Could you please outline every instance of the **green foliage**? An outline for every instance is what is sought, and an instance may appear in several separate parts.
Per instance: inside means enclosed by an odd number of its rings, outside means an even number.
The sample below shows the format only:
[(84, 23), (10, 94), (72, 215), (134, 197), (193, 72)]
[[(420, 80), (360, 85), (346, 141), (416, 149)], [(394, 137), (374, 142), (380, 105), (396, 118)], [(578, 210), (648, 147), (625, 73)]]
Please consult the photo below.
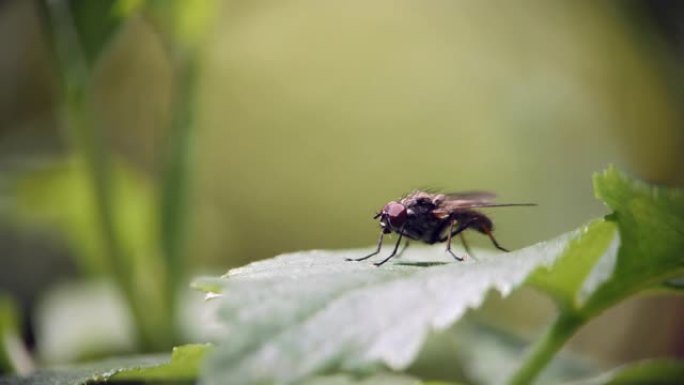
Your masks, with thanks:
[[(103, 276), (112, 270), (107, 259), (106, 244), (98, 228), (98, 215), (95, 198), (88, 182), (87, 171), (82, 158), (73, 158), (34, 172), (23, 175), (16, 181), (12, 196), (16, 220), (28, 224), (57, 229), (72, 248), (81, 271), (91, 277)], [(117, 164), (111, 176), (115, 189), (112, 193), (113, 205), (116, 210), (115, 227), (123, 248), (129, 250), (127, 263), (133, 271), (142, 269), (140, 275), (150, 279), (157, 279), (152, 272), (158, 270), (159, 257), (157, 236), (153, 227), (155, 216), (154, 195), (151, 187), (141, 175), (137, 175), (134, 170), (121, 164)]]
[(113, 379), (121, 381), (139, 381), (180, 380), (191, 380), (196, 378), (202, 361), (204, 357), (213, 347), (208, 344), (196, 344), (192, 345), (186, 345), (174, 348), (170, 360), (157, 365), (136, 367), (121, 371), (112, 376)]
[(659, 286), (669, 279), (684, 276), (684, 209), (684, 190), (652, 186), (629, 177), (615, 168), (611, 167), (602, 173), (594, 176), (595, 193), (615, 212), (607, 219), (616, 223), (620, 231), (621, 243), (615, 270), (611, 278), (595, 291), (588, 301), (585, 311), (590, 313), (602, 310), (629, 295), (641, 290), (654, 288)]
[[(82, 384), (96, 380), (184, 380), (197, 378), (200, 364), (205, 368), (199, 375), (204, 384), (240, 383), (245, 384), (353, 384), (378, 383), (421, 384), (421, 380), (401, 374), (386, 375), (386, 369), (402, 372), (407, 370), (425, 347), (428, 337), (451, 332), (451, 327), (471, 309), (478, 308), (492, 290), (504, 296), (525, 283), (550, 296), (558, 306), (558, 318), (534, 345), (520, 369), (514, 371), (521, 344), (500, 332), (485, 330), (476, 324), (458, 329), (453, 347), (443, 348), (460, 368), (461, 380), (493, 385), (508, 380), (516, 385), (532, 383), (575, 331), (606, 308), (631, 295), (646, 290), (680, 290), (684, 267), (682, 252), (684, 237), (684, 192), (677, 190), (650, 186), (634, 180), (612, 167), (594, 177), (596, 192), (615, 212), (555, 239), (506, 254), (477, 250), (478, 259), (456, 264), (440, 247), (414, 247), (380, 269), (367, 262), (347, 262), (346, 258), (363, 255), (367, 250), (313, 251), (287, 254), (232, 270), (221, 278), (201, 278), (193, 285), (218, 300), (218, 318), (225, 334), (203, 364), (208, 345), (182, 347), (174, 351), (170, 364), (168, 356), (132, 357), (65, 369), (41, 370), (18, 381), (28, 384)], [(681, 361), (653, 361), (630, 366), (587, 380), (586, 384), (617, 384), (643, 382), (679, 383), (684, 374)], [(585, 376), (594, 370), (578, 361), (560, 357), (541, 380), (554, 382)], [(35, 194), (25, 194), (30, 203)]]
[(122, 358), (112, 358), (100, 362), (75, 366), (43, 369), (24, 377), (12, 377), (0, 378), (0, 384), (33, 385), (81, 385), (112, 380), (133, 381), (174, 380), (188, 380), (196, 377), (199, 365), (203, 357), (211, 347), (210, 345), (186, 345), (174, 348), (171, 355), (165, 354), (138, 356)]
[(410, 249), (394, 263), (378, 268), (368, 263), (350, 263), (344, 258), (362, 256), (367, 250), (319, 251), (288, 254), (230, 271), (224, 278), (219, 316), (229, 333), (208, 362), (205, 380), (209, 384), (221, 384), (226, 377), (245, 384), (270, 382), (279, 383), (294, 383), (315, 374), (331, 371), (371, 372), (384, 365), (396, 370), (404, 370), (413, 362), (430, 331), (446, 329), (463, 316), (468, 309), (478, 307), (490, 290), (495, 289), (505, 295), (522, 283), (529, 274), (540, 266), (549, 266), (561, 255), (568, 241), (575, 238), (579, 232), (572, 232), (556, 239), (507, 254), (477, 251), (479, 262), (450, 263), (453, 259), (444, 253), (442, 246)]
[[(208, 361), (201, 378), (205, 384), (237, 383), (374, 384), (418, 384), (422, 381), (402, 374), (386, 374), (386, 368), (402, 371), (410, 367), (433, 333), (446, 333), (468, 310), (477, 308), (494, 289), (504, 295), (527, 283), (553, 298), (560, 314), (546, 333), (537, 341), (521, 368), (511, 376), (520, 346), (506, 346), (506, 335), (471, 330), (457, 339), (457, 361), (467, 380), (496, 384), (507, 378), (520, 385), (532, 382), (578, 329), (609, 307), (634, 294), (650, 289), (683, 292), (684, 258), (684, 193), (680, 190), (653, 187), (634, 180), (612, 167), (594, 178), (596, 193), (614, 213), (555, 239), (504, 255), (477, 250), (478, 262), (454, 263), (437, 248), (413, 248), (392, 264), (379, 269), (365, 263), (347, 263), (343, 258), (363, 255), (363, 250), (293, 253), (233, 270), (225, 278), (200, 280), (195, 286), (219, 296), (219, 320), (227, 331)], [(144, 349), (167, 349), (175, 339), (176, 293), (184, 279), (190, 173), (201, 46), (217, 6), (215, 1), (105, 0), (44, 0), (47, 31), (55, 52), (66, 128), (73, 146), (73, 160), (22, 179), (16, 191), (18, 214), (25, 220), (53, 224), (67, 239), (83, 272), (90, 276), (112, 276), (132, 310)], [(158, 28), (177, 78), (172, 121), (165, 153), (161, 188), (156, 190), (120, 162), (107, 145), (107, 137), (91, 109), (90, 84), (94, 67), (121, 26), (135, 13), (144, 13)], [(39, 370), (29, 377), (0, 379), (29, 384), (83, 384), (94, 381), (121, 380), (189, 380), (198, 377), (198, 367), (209, 347), (203, 345), (178, 347), (172, 355), (139, 356), (68, 368)], [(682, 363), (655, 361), (608, 373), (590, 384), (682, 379)], [(11, 303), (0, 298), (0, 366), (20, 372), (16, 347), (8, 343), (19, 339)], [(585, 370), (556, 360), (562, 374), (551, 374), (553, 380)], [(497, 362), (497, 371), (482, 367)]]
[[(513, 383), (522, 384), (530, 382), (542, 369), (570, 336), (590, 319), (621, 300), (642, 290), (659, 289), (669, 280), (684, 275), (684, 194), (681, 190), (652, 186), (633, 179), (612, 166), (605, 171), (594, 176), (594, 186), (597, 197), (603, 200), (614, 212), (602, 222), (594, 224), (593, 234), (588, 234), (584, 237), (594, 241), (579, 240), (561, 260), (555, 271), (538, 273), (531, 278), (531, 282), (551, 294), (559, 305), (559, 315), (556, 321), (534, 347), (525, 363), (514, 377)], [(562, 277), (567, 268), (571, 276)], [(594, 240), (603, 234), (603, 239)]]
[(616, 227), (612, 222), (601, 219), (589, 224), (580, 235), (570, 243), (563, 257), (550, 269), (540, 269), (528, 278), (528, 283), (549, 294), (556, 302), (561, 309), (575, 309), (582, 305), (588, 290), (592, 290), (604, 280), (610, 277), (615, 261), (619, 239)]
[[(202, 359), (212, 350), (212, 346), (207, 344), (197, 344), (175, 347), (171, 355), (165, 354), (114, 358), (94, 363), (75, 366), (40, 370), (28, 376), (22, 377), (10, 377), (0, 378), (0, 385), (83, 385), (101, 382), (136, 381), (147, 382), (170, 381), (176, 382), (193, 380), (197, 378)], [(313, 377), (301, 383), (303, 385), (419, 385), (424, 383), (419, 380), (406, 375), (385, 373), (378, 373), (362, 379), (346, 375), (336, 375)], [(450, 385), (445, 383), (431, 382), (432, 385)]]
[(671, 279), (684, 275), (684, 255), (681, 251), (684, 247), (684, 194), (681, 190), (650, 186), (632, 179), (614, 167), (594, 176), (595, 190), (598, 198), (602, 199), (615, 212), (604, 219), (592, 224), (586, 235), (571, 244), (568, 252), (551, 271), (541, 271), (530, 277), (530, 283), (550, 294), (557, 302), (562, 311), (575, 313), (579, 315), (592, 316), (623, 298), (640, 290), (657, 288), (662, 285), (676, 286), (676, 281)]
[(684, 361), (671, 359), (656, 359), (633, 363), (613, 370), (590, 379), (582, 381), (574, 382), (567, 385), (619, 385), (642, 384), (676, 385), (684, 383)]
[(284, 255), (232, 270), (220, 281), (204, 278), (195, 285), (214, 293), (221, 293), (219, 317), (229, 333), (209, 359), (204, 379), (207, 384), (221, 384), (225, 378), (237, 379), (242, 383), (293, 383), (320, 373), (340, 371), (367, 374), (385, 366), (395, 370), (404, 370), (415, 360), (429, 333), (445, 329), (461, 318), (467, 309), (479, 306), (490, 289), (496, 289), (504, 295), (525, 281), (551, 296), (559, 306), (559, 317), (537, 342), (523, 365), (512, 377), (513, 383), (531, 383), (577, 329), (608, 306), (641, 290), (661, 287), (666, 280), (684, 275), (682, 254), (684, 202), (681, 191), (648, 186), (632, 179), (613, 167), (595, 177), (596, 192), (616, 211), (605, 219), (596, 220), (578, 230), (555, 239), (504, 255), (477, 251), (479, 262), (449, 263), (441, 248), (414, 248), (388, 266), (376, 269), (371, 264), (346, 262), (344, 258), (362, 255), (364, 250), (331, 252), (317, 251)]
[(309, 380), (303, 381), (301, 385), (423, 385), (456, 385), (458, 384), (436, 383), (438, 382), (424, 383), (417, 379), (405, 375), (384, 373), (379, 373), (365, 378), (357, 378), (347, 375), (336, 375), (315, 377)]
[[(143, 0), (56, 0), (41, 2), (48, 41), (52, 45), (60, 88), (63, 116), (76, 162), (74, 167), (31, 176), (29, 201), (38, 201), (39, 205), (28, 202), (23, 211), (31, 211), (38, 216), (52, 216), (64, 232), (78, 256), (78, 262), (86, 273), (112, 276), (123, 293), (135, 319), (138, 337), (144, 350), (167, 349), (177, 338), (176, 311), (177, 293), (184, 279), (185, 265), (184, 247), (190, 156), (193, 139), (195, 96), (201, 39), (208, 28), (213, 2), (197, 1), (147, 2)], [(164, 14), (172, 31), (164, 40), (169, 60), (176, 72), (177, 80), (169, 142), (162, 166), (165, 172), (158, 199), (141, 179), (128, 178), (130, 170), (121, 171), (120, 161), (107, 144), (108, 137), (92, 107), (91, 84), (94, 68), (118, 30), (133, 15), (146, 12)], [(44, 199), (52, 186), (64, 201)]]
[(86, 165), (82, 158), (77, 157), (21, 177), (17, 181), (13, 197), (15, 204), (15, 215), (19, 221), (51, 227), (58, 230), (71, 248), (81, 272), (91, 278), (111, 275), (118, 267), (126, 272), (126, 281), (131, 288), (149, 287), (147, 290), (136, 290), (131, 305), (139, 330), (152, 345), (163, 346), (171, 333), (168, 326), (168, 304), (165, 300), (166, 294), (164, 268), (155, 227), (156, 215), (153, 192), (147, 181), (123, 164), (115, 164), (110, 177), (113, 188), (110, 192), (110, 204), (112, 208), (112, 227), (121, 251), (116, 262), (109, 258), (108, 243), (101, 230), (97, 200), (90, 184)]
[(91, 67), (93, 66), (116, 32), (129, 15), (134, 8), (119, 6), (120, 0), (102, 0), (98, 1), (80, 0), (68, 0), (69, 4), (78, 36), (78, 40), (85, 56)]

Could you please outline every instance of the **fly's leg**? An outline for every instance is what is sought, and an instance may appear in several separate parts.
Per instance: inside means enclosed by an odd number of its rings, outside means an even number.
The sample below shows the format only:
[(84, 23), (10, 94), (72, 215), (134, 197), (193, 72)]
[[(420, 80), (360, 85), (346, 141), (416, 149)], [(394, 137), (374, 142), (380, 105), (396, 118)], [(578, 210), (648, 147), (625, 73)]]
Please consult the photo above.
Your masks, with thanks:
[(403, 236), (403, 228), (399, 233), (399, 237), (391, 254), (385, 259), (380, 262), (376, 263), (374, 263), (374, 265), (379, 267), (391, 259), (396, 256), (400, 244)]
[[(456, 235), (460, 235), (462, 241), (465, 248), (469, 255), (471, 255), (469, 248), (462, 234), (462, 232), (470, 227), (472, 223), (472, 220), (468, 220), (460, 222), (456, 220), (452, 220), (447, 236), (445, 236), (439, 239), (439, 242), (447, 241), (447, 247), (446, 251), (454, 257), (457, 261), (463, 261), (464, 258), (456, 256), (451, 250), (451, 241), (452, 237)], [(455, 224), (458, 223), (458, 226), (454, 229)]]
[(474, 256), (466, 240), (463, 232), (461, 232), (457, 235), (459, 235), (461, 242), (462, 243), (467, 255), (476, 260), (477, 260)]
[(454, 219), (451, 223), (447, 238), (447, 242), (446, 251), (453, 256), (456, 260), (461, 261), (465, 259), (456, 255), (456, 254), (452, 252), (451, 247), (452, 236), (458, 234), (462, 234), (462, 231), (465, 230), (466, 226), (459, 225), (457, 229), (455, 231), (453, 226), (457, 223)]
[(503, 247), (497, 242), (492, 233), (491, 230), (486, 229), (484, 232), (490, 239), (495, 247), (500, 250), (505, 252), (509, 252), (509, 250)]
[(404, 246), (399, 251), (396, 256), (401, 256), (408, 247), (410, 243), (411, 242), (408, 239), (404, 242)]
[(367, 259), (379, 253), (381, 249), (385, 232), (381, 232), (381, 233), (377, 243), (377, 247), (376, 250), (372, 253), (361, 258), (356, 259), (352, 258), (346, 258), (346, 261), (362, 261)]

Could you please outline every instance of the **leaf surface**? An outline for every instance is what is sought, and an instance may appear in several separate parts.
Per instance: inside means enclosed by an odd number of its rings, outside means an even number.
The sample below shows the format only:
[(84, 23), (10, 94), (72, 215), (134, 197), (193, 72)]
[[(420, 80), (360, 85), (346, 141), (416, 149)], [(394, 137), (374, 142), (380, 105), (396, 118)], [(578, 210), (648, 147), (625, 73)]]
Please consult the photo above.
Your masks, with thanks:
[[(523, 282), (531, 272), (541, 266), (549, 266), (562, 254), (569, 240), (575, 238), (580, 232), (572, 232), (552, 240), (506, 254), (477, 251), (479, 261), (455, 262), (445, 254), (442, 246), (409, 249), (403, 256), (379, 268), (367, 262), (349, 262), (344, 259), (364, 255), (365, 250), (315, 251), (288, 254), (229, 271), (221, 283), (218, 318), (227, 326), (225, 340), (210, 357), (202, 380), (206, 384), (222, 384), (228, 378), (239, 383), (294, 383), (315, 374), (338, 370), (365, 373), (384, 365), (393, 370), (402, 370), (412, 363), (430, 331), (446, 329), (462, 317), (468, 309), (479, 306), (492, 288), (505, 296)], [(207, 287), (205, 278), (199, 286)]]
[(114, 358), (94, 363), (75, 366), (41, 369), (28, 376), (22, 377), (16, 376), (0, 377), (0, 385), (81, 385), (112, 380), (139, 381), (164, 380), (191, 380), (196, 378), (200, 362), (211, 346), (205, 345), (186, 345), (174, 348), (172, 355), (164, 354)]
[(550, 295), (563, 310), (574, 311), (583, 305), (587, 296), (612, 276), (615, 266), (620, 239), (617, 227), (614, 222), (598, 219), (586, 226), (581, 235), (571, 241), (562, 258), (550, 268), (538, 270), (528, 279), (528, 283)]

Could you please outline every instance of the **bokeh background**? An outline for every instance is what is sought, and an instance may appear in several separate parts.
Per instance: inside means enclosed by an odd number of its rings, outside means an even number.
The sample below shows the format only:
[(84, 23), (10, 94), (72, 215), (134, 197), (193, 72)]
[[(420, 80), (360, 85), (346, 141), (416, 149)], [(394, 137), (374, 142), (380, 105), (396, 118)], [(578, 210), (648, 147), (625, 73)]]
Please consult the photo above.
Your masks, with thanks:
[[(100, 133), (109, 158), (111, 195), (123, 252), (130, 257), (140, 293), (159, 283), (164, 260), (154, 211), (161, 198), (176, 112), (184, 106), (192, 110), (192, 134), (187, 137), (186, 209), (182, 221), (182, 288), (197, 274), (220, 273), (228, 268), (289, 251), (317, 248), (351, 248), (371, 246), (379, 229), (371, 218), (383, 204), (417, 187), (452, 191), (478, 189), (496, 191), (505, 202), (537, 202), (539, 207), (493, 211), (499, 242), (514, 249), (561, 234), (607, 212), (592, 195), (591, 174), (612, 163), (650, 182), (684, 186), (684, 5), (674, 1), (610, 2), (507, 1), (331, 1), (293, 0), (190, 2), (186, 11), (202, 26), (203, 36), (191, 51), (196, 78), (193, 97), (178, 102), (183, 84), (176, 47), (188, 43), (178, 34), (164, 37), (169, 17), (159, 4), (128, 13), (92, 64), (86, 87), (92, 129)], [(122, 301), (108, 285), (80, 289), (109, 275), (89, 178), (65, 114), (62, 94), (64, 66), (55, 59), (53, 34), (45, 24), (45, 11), (38, 2), (4, 0), (0, 6), (0, 289), (18, 304), (23, 336), (45, 361), (69, 361), (98, 353), (142, 349), (121, 325), (129, 323)], [(607, 364), (659, 354), (684, 354), (684, 302), (673, 297), (637, 298), (610, 312), (578, 336), (574, 345)], [(104, 302), (93, 324), (110, 319), (119, 342), (86, 347), (52, 337), (59, 314), (66, 314), (62, 325), (72, 325), (76, 307), (87, 313)], [(532, 296), (521, 295), (506, 303), (492, 299), (492, 317), (522, 333), (531, 333), (548, 316), (550, 305)], [(82, 296), (100, 291), (113, 302)], [(476, 234), (471, 242), (488, 247)], [(95, 344), (98, 330), (86, 339)]]

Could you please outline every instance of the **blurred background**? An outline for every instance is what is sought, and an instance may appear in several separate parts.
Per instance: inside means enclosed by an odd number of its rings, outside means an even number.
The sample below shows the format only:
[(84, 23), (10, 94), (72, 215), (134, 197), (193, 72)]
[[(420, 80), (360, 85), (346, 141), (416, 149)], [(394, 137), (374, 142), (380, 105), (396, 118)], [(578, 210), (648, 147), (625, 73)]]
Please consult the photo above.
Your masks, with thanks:
[[(501, 202), (537, 202), (539, 207), (493, 211), (499, 241), (508, 248), (517, 248), (561, 234), (607, 212), (592, 194), (591, 174), (612, 163), (648, 181), (684, 187), (684, 4), (675, 1), (569, 2), (527, 0), (522, 2), (398, 1), (101, 1), (0, 1), (0, 292), (20, 335), (43, 362), (67, 362), (114, 352), (159, 351), (181, 341), (208, 337), (189, 325), (195, 315), (177, 316), (198, 300), (186, 287), (197, 274), (219, 274), (234, 266), (286, 252), (306, 249), (369, 247), (379, 231), (371, 217), (386, 203), (417, 187), (451, 191), (481, 189), (498, 192)], [(632, 300), (607, 314), (577, 336), (574, 345), (607, 365), (652, 355), (684, 355), (684, 301), (663, 296)], [(531, 295), (519, 295), (507, 303), (491, 300), (492, 318), (522, 334), (531, 333), (549, 316), (551, 305)], [(489, 248), (484, 239), (473, 234), (472, 243)]]

